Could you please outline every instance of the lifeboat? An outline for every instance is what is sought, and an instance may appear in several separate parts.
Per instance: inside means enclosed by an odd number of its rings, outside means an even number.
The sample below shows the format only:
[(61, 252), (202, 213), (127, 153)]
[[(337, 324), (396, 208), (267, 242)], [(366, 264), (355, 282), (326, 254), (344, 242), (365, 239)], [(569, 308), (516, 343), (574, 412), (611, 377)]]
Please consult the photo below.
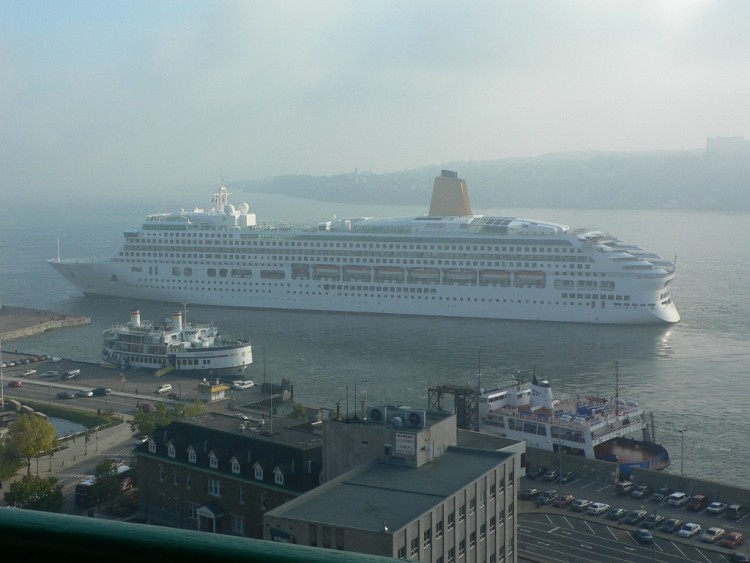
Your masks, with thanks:
[(397, 279), (403, 278), (404, 272), (403, 268), (399, 267), (393, 267), (385, 266), (376, 268), (376, 273), (380, 278)]
[(314, 275), (324, 277), (340, 277), (340, 267), (335, 265), (318, 264), (313, 266), (313, 271)]
[(468, 281), (472, 282), (476, 281), (476, 271), (472, 270), (451, 269), (444, 271), (444, 279), (447, 281), (464, 282)]
[(546, 277), (545, 273), (541, 271), (517, 271), (515, 275), (517, 280), (522, 281), (533, 282), (544, 281)]
[(490, 270), (481, 270), (479, 273), (480, 280), (488, 282), (496, 282), (505, 281), (509, 280), (510, 276), (510, 272), (506, 270), (488, 269)]
[(344, 274), (351, 278), (368, 279), (370, 278), (370, 266), (362, 266), (357, 265), (353, 266), (344, 266)]
[(409, 275), (412, 280), (417, 281), (435, 281), (439, 280), (440, 276), (439, 270), (432, 268), (415, 268), (409, 270)]

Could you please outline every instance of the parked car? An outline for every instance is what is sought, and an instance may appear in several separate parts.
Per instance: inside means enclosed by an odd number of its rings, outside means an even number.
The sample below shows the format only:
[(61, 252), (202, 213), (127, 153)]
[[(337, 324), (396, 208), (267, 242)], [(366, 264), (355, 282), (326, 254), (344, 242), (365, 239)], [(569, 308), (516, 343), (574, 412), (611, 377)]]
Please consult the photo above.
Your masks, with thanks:
[(532, 479), (536, 479), (540, 478), (545, 474), (548, 469), (546, 466), (538, 466), (527, 472), (527, 478)]
[(89, 397), (93, 396), (93, 391), (90, 389), (81, 389), (76, 392), (76, 396), (79, 397)]
[(607, 512), (606, 517), (611, 520), (619, 522), (624, 519), (627, 515), (627, 510), (623, 508), (616, 507), (612, 507)]
[(69, 370), (64, 372), (61, 376), (62, 381), (63, 380), (70, 380), (76, 378), (80, 376), (80, 369), (72, 369), (74, 370)]
[(106, 396), (111, 394), (111, 390), (110, 388), (102, 387), (98, 387), (93, 390), (93, 395), (96, 396)]
[(659, 503), (664, 503), (667, 499), (668, 496), (674, 492), (672, 488), (666, 487), (658, 488), (651, 498), (652, 501)]
[(243, 413), (239, 412), (236, 412), (235, 415), (236, 417), (241, 419), (244, 420), (249, 420), (249, 417)]
[(630, 494), (635, 487), (634, 483), (630, 481), (623, 481), (616, 484), (615, 489), (615, 494), (622, 495)]
[(645, 518), (641, 524), (643, 528), (648, 529), (657, 529), (665, 520), (665, 516), (656, 513), (652, 513)]
[(673, 492), (668, 496), (667, 500), (667, 504), (678, 507), (685, 504), (690, 500), (687, 494), (683, 492)]
[(640, 544), (648, 544), (653, 542), (654, 538), (652, 534), (649, 530), (645, 529), (639, 529), (632, 533), (634, 537)]
[(610, 507), (610, 505), (604, 503), (598, 502), (594, 502), (587, 508), (586, 513), (592, 515), (599, 516), (605, 513)]
[(35, 369), (28, 369), (24, 372), (23, 377), (31, 377), (37, 374), (37, 370)]
[(536, 488), (528, 488), (522, 490), (519, 495), (521, 500), (535, 500), (539, 495), (541, 491)]
[(563, 495), (559, 495), (557, 499), (555, 499), (553, 505), (558, 508), (567, 508), (571, 506), (575, 500), (575, 497), (571, 494), (565, 494)]
[(631, 492), (631, 497), (638, 499), (645, 499), (649, 497), (653, 492), (652, 488), (645, 485), (641, 485), (634, 488)]
[(561, 473), (558, 479), (559, 482), (563, 484), (569, 483), (571, 481), (575, 479), (575, 475), (573, 472), (569, 471), (568, 472), (562, 473)]
[(689, 498), (686, 509), (694, 511), (701, 511), (705, 509), (709, 503), (709, 499), (705, 495), (697, 494)]
[(589, 507), (592, 503), (592, 501), (584, 499), (576, 499), (571, 506), (571, 510), (578, 512), (585, 512)]
[(8, 383), (8, 387), (14, 388), (18, 388), (22, 387), (22, 381), (14, 380), (12, 380)]
[(749, 559), (747, 555), (740, 553), (732, 553), (731, 555), (730, 553), (729, 561), (732, 563), (746, 563), (750, 562), (750, 557)]
[(726, 533), (724, 529), (719, 527), (710, 527), (700, 536), (700, 540), (706, 543), (715, 543), (723, 539)]
[(628, 514), (623, 521), (624, 524), (633, 525), (638, 525), (645, 519), (648, 514), (647, 510), (639, 509), (633, 509), (628, 512)]
[(706, 513), (713, 515), (719, 515), (725, 512), (728, 506), (727, 504), (722, 502), (714, 501), (709, 504), (706, 509)]
[(76, 397), (75, 393), (71, 391), (61, 391), (57, 393), (57, 398), (62, 399), (72, 399)]
[(171, 384), (167, 383), (166, 384), (162, 384), (157, 387), (156, 392), (157, 394), (161, 394), (168, 393), (172, 391), (172, 387)]
[(558, 470), (553, 469), (549, 469), (542, 475), (541, 480), (549, 482), (554, 481), (558, 478), (559, 474)]
[(45, 372), (40, 375), (40, 377), (44, 378), (51, 377), (57, 377), (59, 376), (59, 372), (55, 370), (51, 370)]
[(700, 534), (702, 530), (701, 526), (696, 523), (686, 523), (677, 533), (677, 537), (687, 538), (691, 538)]
[(729, 548), (734, 549), (743, 544), (744, 544), (744, 537), (742, 533), (737, 531), (729, 531), (721, 541), (721, 546)]
[(665, 533), (672, 534), (677, 532), (683, 527), (684, 523), (681, 519), (675, 518), (669, 518), (661, 525), (660, 530)]
[(738, 520), (744, 517), (747, 513), (747, 509), (743, 505), (739, 504), (730, 504), (725, 513), (726, 517), (734, 520)]
[(248, 389), (254, 387), (254, 382), (251, 380), (246, 380), (242, 381), (234, 381), (232, 384), (233, 389), (238, 390), (243, 390)]
[(146, 413), (156, 412), (156, 406), (150, 403), (141, 403), (139, 404), (138, 404), (137, 408)]
[(557, 490), (546, 490), (541, 492), (537, 498), (536, 501), (538, 505), (549, 505), (553, 503), (557, 499), (558, 495)]

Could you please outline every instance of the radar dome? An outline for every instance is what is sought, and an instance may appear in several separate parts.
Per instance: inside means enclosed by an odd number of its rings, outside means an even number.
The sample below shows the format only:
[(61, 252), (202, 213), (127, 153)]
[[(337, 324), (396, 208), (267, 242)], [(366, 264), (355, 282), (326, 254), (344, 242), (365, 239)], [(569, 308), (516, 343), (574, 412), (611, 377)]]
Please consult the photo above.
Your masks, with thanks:
[(239, 209), (239, 210), (241, 214), (246, 214), (248, 213), (250, 208), (248, 203), (244, 202), (240, 204)]
[(233, 204), (227, 204), (225, 207), (225, 213), (228, 215), (233, 215), (235, 212), (235, 208)]

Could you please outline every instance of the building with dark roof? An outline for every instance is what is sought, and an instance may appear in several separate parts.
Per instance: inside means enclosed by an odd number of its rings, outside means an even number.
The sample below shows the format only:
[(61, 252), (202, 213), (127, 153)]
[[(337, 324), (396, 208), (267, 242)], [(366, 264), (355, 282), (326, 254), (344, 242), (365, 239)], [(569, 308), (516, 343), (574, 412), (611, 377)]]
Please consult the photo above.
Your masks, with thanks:
[(325, 484), (264, 514), (264, 539), (405, 559), (450, 563), (457, 561), (515, 561), (515, 492), (519, 475), (522, 449), (512, 445), (505, 451), (486, 450), (487, 442), (476, 448), (457, 447), (456, 413), (420, 411), (403, 407), (368, 407), (367, 419), (336, 417), (323, 421), (324, 442)]
[(288, 418), (274, 418), (272, 428), (262, 420), (244, 420), (230, 415), (207, 413), (157, 429), (146, 442), (136, 448), (139, 495), (139, 515), (148, 523), (256, 538), (262, 538), (262, 518), (264, 513), (318, 486), (322, 479), (322, 440), (321, 425)]

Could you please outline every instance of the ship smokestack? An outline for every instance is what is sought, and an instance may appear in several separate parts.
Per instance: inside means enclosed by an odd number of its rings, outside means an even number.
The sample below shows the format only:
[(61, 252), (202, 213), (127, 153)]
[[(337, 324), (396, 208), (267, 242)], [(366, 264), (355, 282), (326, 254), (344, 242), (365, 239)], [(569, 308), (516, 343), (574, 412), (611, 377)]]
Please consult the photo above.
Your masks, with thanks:
[(134, 327), (140, 327), (141, 323), (140, 315), (140, 311), (138, 310), (133, 310), (131, 313), (131, 326)]
[(175, 312), (172, 316), (172, 327), (174, 331), (178, 332), (182, 332), (183, 328), (182, 317), (182, 312)]
[(440, 176), (435, 178), (429, 214), (431, 216), (467, 216), (473, 214), (470, 205), (467, 186), (465, 180), (458, 178), (457, 172), (447, 170), (443, 170)]

